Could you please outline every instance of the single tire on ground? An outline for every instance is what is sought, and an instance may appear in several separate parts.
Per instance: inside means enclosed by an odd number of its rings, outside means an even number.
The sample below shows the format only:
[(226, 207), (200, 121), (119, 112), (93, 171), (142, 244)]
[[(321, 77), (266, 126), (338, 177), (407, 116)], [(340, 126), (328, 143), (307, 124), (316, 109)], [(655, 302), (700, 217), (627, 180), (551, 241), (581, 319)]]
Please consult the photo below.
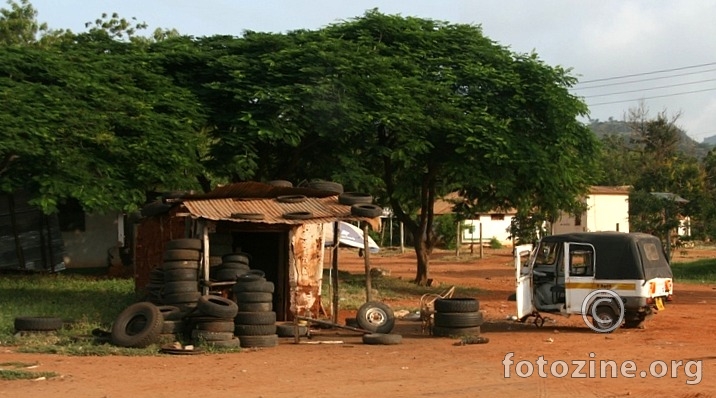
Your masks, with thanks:
[(455, 337), (453, 338), (468, 336), (480, 336), (480, 326), (473, 327), (461, 328), (452, 328), (436, 326), (433, 326), (432, 330), (432, 334), (437, 337)]
[(14, 327), (16, 331), (55, 331), (61, 329), (63, 326), (63, 321), (61, 318), (46, 316), (40, 316), (36, 317), (32, 316), (23, 316), (14, 318)]
[(278, 335), (274, 334), (273, 335), (257, 336), (242, 336), (239, 338), (241, 342), (241, 347), (246, 348), (274, 347), (278, 345)]
[(276, 323), (276, 313), (272, 311), (268, 311), (266, 312), (238, 312), (234, 319), (234, 324), (253, 325), (272, 325)]
[(394, 345), (402, 343), (402, 336), (398, 334), (390, 334), (373, 333), (369, 334), (365, 334), (361, 337), (364, 344), (377, 345)]
[(142, 348), (156, 342), (163, 328), (164, 319), (158, 307), (152, 303), (146, 302), (139, 302), (131, 305), (123, 310), (115, 320), (111, 332), (111, 342), (116, 345), (121, 347)]
[(480, 312), (466, 312), (454, 313), (436, 312), (434, 315), (434, 323), (436, 326), (445, 327), (459, 328), (481, 326), (483, 323), (483, 314)]
[(472, 298), (446, 298), (444, 299), (439, 299), (435, 300), (434, 305), (435, 312), (457, 313), (458, 312), (475, 312), (479, 311), (479, 300)]
[(197, 308), (202, 314), (219, 318), (234, 318), (238, 311), (237, 304), (229, 299), (218, 296), (207, 295), (209, 296), (201, 296), (197, 301)]
[(177, 239), (171, 240), (167, 243), (166, 248), (167, 250), (180, 249), (197, 250), (201, 250), (202, 246), (202, 241), (199, 239), (193, 239), (187, 238), (185, 239)]
[(394, 326), (395, 320), (393, 311), (389, 306), (381, 302), (373, 301), (363, 304), (359, 309), (356, 316), (356, 320), (360, 328), (375, 333), (381, 333), (386, 334), (391, 332)]

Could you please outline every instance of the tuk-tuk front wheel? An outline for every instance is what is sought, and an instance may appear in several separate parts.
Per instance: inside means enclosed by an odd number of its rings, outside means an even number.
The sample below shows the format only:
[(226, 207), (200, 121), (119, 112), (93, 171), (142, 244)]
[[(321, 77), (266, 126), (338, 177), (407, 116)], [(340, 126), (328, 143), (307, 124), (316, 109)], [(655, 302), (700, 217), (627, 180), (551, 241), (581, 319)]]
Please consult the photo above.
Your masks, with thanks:
[(600, 305), (594, 309), (593, 314), (593, 326), (598, 329), (604, 330), (608, 330), (613, 327), (619, 321), (619, 317), (613, 309), (609, 306), (604, 305)]

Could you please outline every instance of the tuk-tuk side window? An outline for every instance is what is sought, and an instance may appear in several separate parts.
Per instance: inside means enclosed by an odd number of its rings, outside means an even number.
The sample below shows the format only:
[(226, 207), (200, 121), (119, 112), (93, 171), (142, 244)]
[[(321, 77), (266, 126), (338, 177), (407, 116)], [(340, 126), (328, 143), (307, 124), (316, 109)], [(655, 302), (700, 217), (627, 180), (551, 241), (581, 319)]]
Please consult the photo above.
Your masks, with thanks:
[(569, 270), (570, 276), (594, 276), (594, 251), (592, 247), (588, 245), (570, 245), (569, 254)]

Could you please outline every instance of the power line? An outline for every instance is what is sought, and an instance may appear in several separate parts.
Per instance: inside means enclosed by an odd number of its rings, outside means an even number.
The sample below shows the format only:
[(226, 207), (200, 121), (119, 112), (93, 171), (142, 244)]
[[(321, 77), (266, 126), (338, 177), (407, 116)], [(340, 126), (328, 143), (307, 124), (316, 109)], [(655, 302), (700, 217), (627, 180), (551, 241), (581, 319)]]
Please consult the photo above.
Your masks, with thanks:
[(586, 90), (590, 89), (606, 87), (637, 83), (657, 80), (661, 80), (675, 77), (679, 77), (709, 72), (716, 71), (716, 69), (708, 69), (708, 70), (692, 72), (685, 73), (666, 76), (656, 77), (644, 79), (635, 80), (623, 82), (610, 83), (592, 86), (586, 87), (581, 87), (577, 90)]
[(710, 89), (705, 89), (689, 91), (677, 93), (655, 96), (638, 98), (636, 99), (624, 100), (605, 102), (590, 104), (587, 105), (590, 107), (621, 103), (631, 102), (650, 99), (662, 98), (675, 96), (696, 93), (711, 91), (716, 90), (716, 88), (708, 88)]
[(639, 92), (655, 90), (659, 89), (677, 87), (696, 84), (714, 81), (716, 81), (716, 79), (707, 79), (705, 80), (668, 85), (652, 87), (648, 88), (631, 90), (611, 93), (594, 95), (586, 96), (583, 98), (592, 98), (601, 97)]
[(684, 70), (716, 65), (716, 61), (711, 63), (701, 64), (675, 68), (659, 70), (655, 71), (638, 73), (626, 75), (604, 78), (590, 80), (577, 83), (578, 84), (585, 84), (595, 82), (615, 80), (633, 77), (643, 76), (655, 74), (675, 71)]

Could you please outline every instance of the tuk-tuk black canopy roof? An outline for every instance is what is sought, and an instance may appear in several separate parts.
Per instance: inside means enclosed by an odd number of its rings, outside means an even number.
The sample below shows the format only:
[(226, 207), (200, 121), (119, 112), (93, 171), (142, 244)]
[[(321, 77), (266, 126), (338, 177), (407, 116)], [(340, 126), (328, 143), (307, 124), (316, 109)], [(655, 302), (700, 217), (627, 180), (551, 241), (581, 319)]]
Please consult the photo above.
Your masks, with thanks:
[(660, 240), (653, 235), (641, 233), (605, 232), (583, 232), (554, 235), (543, 238), (543, 242), (572, 243), (584, 243), (593, 245), (595, 249), (595, 279), (638, 280), (649, 280), (655, 278), (672, 278), (672, 272), (665, 254)]

